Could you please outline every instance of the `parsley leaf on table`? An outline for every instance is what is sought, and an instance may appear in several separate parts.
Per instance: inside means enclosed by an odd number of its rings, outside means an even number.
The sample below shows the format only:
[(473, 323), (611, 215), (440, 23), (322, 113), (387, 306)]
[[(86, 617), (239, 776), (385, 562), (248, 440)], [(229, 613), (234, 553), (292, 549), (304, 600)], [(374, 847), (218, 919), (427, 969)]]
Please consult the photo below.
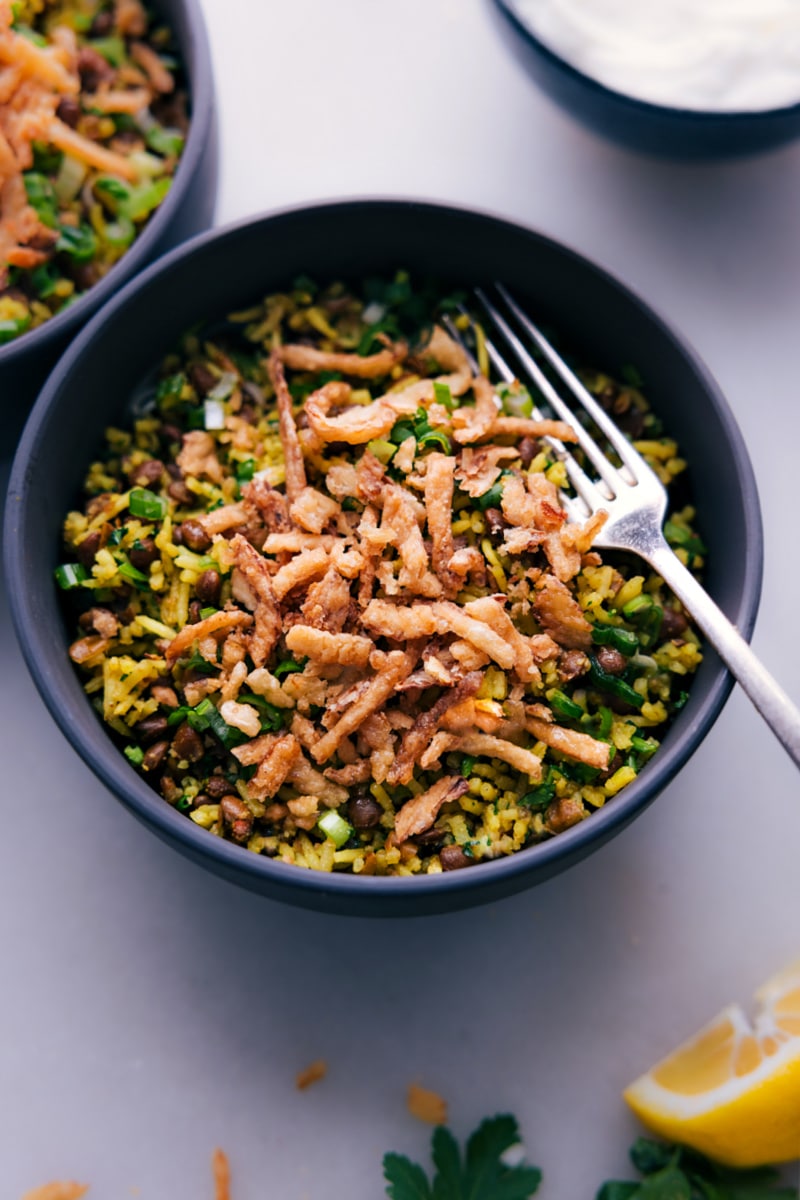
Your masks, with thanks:
[(525, 1164), (507, 1165), (503, 1158), (506, 1151), (520, 1143), (517, 1121), (507, 1114), (484, 1120), (467, 1141), (463, 1162), (459, 1147), (453, 1135), (444, 1127), (437, 1127), (432, 1138), (432, 1155), (436, 1173), (431, 1184), (422, 1168), (403, 1156), (391, 1153), (384, 1157), (383, 1164), (388, 1196), (393, 1200), (528, 1200), (537, 1190), (542, 1177), (539, 1169)]
[(631, 1149), (630, 1156), (635, 1167), (644, 1178), (639, 1182), (610, 1181), (605, 1183), (597, 1194), (596, 1200), (798, 1200), (797, 1190), (776, 1185), (777, 1173), (771, 1168), (740, 1170), (725, 1167), (688, 1148), (668, 1146), (640, 1137)]

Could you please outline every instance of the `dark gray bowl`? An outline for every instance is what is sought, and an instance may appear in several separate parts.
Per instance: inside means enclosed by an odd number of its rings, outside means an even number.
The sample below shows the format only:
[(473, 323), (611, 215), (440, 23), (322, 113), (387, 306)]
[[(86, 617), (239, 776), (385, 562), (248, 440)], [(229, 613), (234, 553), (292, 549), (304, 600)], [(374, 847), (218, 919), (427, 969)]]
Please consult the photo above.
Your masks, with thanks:
[(639, 100), (605, 86), (574, 67), (544, 44), (518, 16), (508, 0), (494, 0), (502, 32), (508, 36), (512, 49), (544, 91), (591, 130), (631, 149), (677, 159), (713, 159), (743, 156), (769, 150), (800, 136), (800, 103), (766, 111), (706, 112), (668, 107)]
[(748, 636), (754, 624), (761, 582), (762, 538), (757, 493), (747, 452), (731, 413), (710, 376), (689, 346), (629, 290), (588, 261), (545, 237), (487, 215), (409, 201), (364, 201), (335, 203), (282, 212), (194, 239), (151, 267), (105, 307), (69, 348), (40, 395), (19, 446), (10, 482), (5, 529), (5, 561), (13, 615), (23, 652), (40, 692), (63, 733), (92, 770), (137, 817), (178, 850), (225, 877), (262, 894), (310, 908), (359, 915), (401, 915), (433, 913), (494, 900), (544, 880), (596, 849), (643, 811), (693, 753), (719, 713), (732, 685), (731, 677), (710, 650), (693, 684), (690, 699), (642, 775), (602, 810), (558, 837), (508, 858), (437, 876), (386, 878), (325, 875), (271, 861), (208, 834), (167, 805), (131, 768), (92, 710), (65, 651), (69, 640), (52, 575), (61, 555), (60, 526), (63, 514), (74, 504), (86, 467), (106, 425), (121, 421), (129, 394), (188, 326), (253, 302), (303, 272), (321, 280), (385, 272), (401, 266), (462, 285), (501, 279), (526, 298), (535, 312), (561, 330), (586, 361), (612, 369), (634, 362), (648, 382), (651, 399), (696, 469), (693, 482), (702, 533), (710, 546), (709, 589), (726, 614)]
[(155, 6), (174, 33), (188, 82), (191, 124), (184, 151), (170, 192), (142, 233), (111, 271), (79, 300), (40, 327), (0, 347), (0, 448), (9, 454), (38, 391), (56, 361), (76, 333), (101, 306), (117, 293), (131, 277), (162, 253), (211, 225), (216, 197), (218, 165), (218, 144), (214, 84), (208, 40), (199, 0), (156, 0)]

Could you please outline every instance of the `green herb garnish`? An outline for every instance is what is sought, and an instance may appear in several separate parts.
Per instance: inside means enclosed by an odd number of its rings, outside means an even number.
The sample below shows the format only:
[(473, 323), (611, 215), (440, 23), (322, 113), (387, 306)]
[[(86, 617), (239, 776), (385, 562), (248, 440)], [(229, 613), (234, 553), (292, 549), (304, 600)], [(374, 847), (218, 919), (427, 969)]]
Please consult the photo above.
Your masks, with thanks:
[(89, 573), (83, 565), (79, 564), (63, 564), (56, 567), (54, 572), (56, 580), (60, 588), (64, 590), (70, 590), (81, 587), (90, 577)]
[(97, 249), (97, 239), (93, 231), (89, 226), (84, 224), (77, 227), (62, 225), (55, 247), (56, 251), (64, 253), (78, 263), (88, 262), (95, 256)]
[(634, 655), (639, 648), (639, 641), (636, 634), (619, 627), (608, 625), (595, 625), (592, 632), (592, 640), (596, 645), (612, 647), (627, 657)]
[(323, 813), (317, 822), (317, 826), (326, 837), (333, 841), (337, 848), (343, 847), (353, 834), (353, 827), (334, 810), (330, 809)]
[(644, 1177), (640, 1182), (607, 1181), (598, 1192), (595, 1200), (797, 1200), (796, 1189), (777, 1186), (779, 1174), (771, 1168), (737, 1170), (719, 1165), (698, 1152), (682, 1147), (668, 1146), (640, 1137), (631, 1149), (630, 1156), (636, 1170)]
[(276, 667), (273, 673), (275, 677), (279, 679), (291, 673), (302, 672), (308, 659), (304, 659), (301, 663), (292, 659), (287, 659), (279, 663)]
[(385, 1155), (383, 1164), (388, 1196), (393, 1200), (528, 1200), (538, 1190), (542, 1172), (536, 1167), (523, 1164), (509, 1165), (503, 1160), (507, 1152), (521, 1143), (517, 1121), (511, 1115), (500, 1115), (484, 1121), (468, 1140), (463, 1157), (457, 1142), (448, 1129), (438, 1126), (432, 1135), (432, 1157), (436, 1173), (430, 1183), (424, 1169), (404, 1156), (392, 1153)]
[(622, 679), (605, 671), (594, 656), (590, 655), (591, 668), (589, 674), (592, 683), (601, 690), (617, 697), (634, 708), (641, 709), (644, 703), (644, 698)]
[(573, 720), (580, 720), (584, 715), (584, 710), (564, 693), (557, 689), (553, 689), (548, 695), (548, 699), (552, 708), (557, 715), (563, 718)]
[(135, 488), (130, 492), (129, 503), (129, 510), (132, 516), (151, 521), (162, 519), (166, 510), (166, 502), (160, 497), (148, 489), (142, 488)]

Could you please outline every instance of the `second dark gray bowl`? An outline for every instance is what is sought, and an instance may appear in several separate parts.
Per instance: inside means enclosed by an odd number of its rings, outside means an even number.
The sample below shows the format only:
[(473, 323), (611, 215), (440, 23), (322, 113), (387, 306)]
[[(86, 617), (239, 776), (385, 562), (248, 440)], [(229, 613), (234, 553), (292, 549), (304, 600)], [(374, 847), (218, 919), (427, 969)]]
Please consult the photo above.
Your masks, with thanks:
[(613, 371), (633, 362), (646, 380), (650, 399), (691, 463), (700, 530), (710, 548), (707, 588), (727, 615), (747, 636), (753, 629), (761, 583), (762, 540), (758, 498), (745, 445), (724, 399), (691, 348), (637, 297), (599, 268), (555, 242), (502, 220), (465, 210), (406, 201), (350, 201), (283, 212), (195, 239), (146, 271), (92, 321), (56, 367), (32, 413), (13, 467), (6, 512), (5, 561), (13, 615), (25, 658), (49, 710), (79, 755), (130, 811), (176, 849), (224, 877), (264, 895), (319, 910), (360, 915), (421, 915), (488, 902), (538, 883), (591, 853), (643, 811), (693, 753), (721, 710), (732, 684), (729, 674), (709, 650), (692, 686), (689, 700), (666, 735), (661, 748), (636, 781), (592, 817), (550, 841), (468, 870), (405, 879), (325, 875), (262, 858), (200, 829), (156, 795), (126, 761), (91, 708), (66, 653), (69, 640), (52, 575), (61, 555), (60, 528), (63, 516), (76, 501), (85, 470), (109, 424), (120, 422), (132, 391), (189, 326), (245, 306), (286, 285), (301, 271), (319, 280), (380, 274), (400, 267), (463, 286), (503, 279), (587, 361)]
[(38, 392), (58, 358), (81, 327), (139, 271), (159, 255), (211, 225), (216, 198), (218, 170), (218, 142), (214, 82), (206, 27), (198, 0), (156, 0), (158, 12), (173, 31), (186, 76), (190, 102), (190, 128), (171, 190), (138, 238), (108, 274), (77, 301), (43, 325), (0, 347), (0, 449), (10, 452)]

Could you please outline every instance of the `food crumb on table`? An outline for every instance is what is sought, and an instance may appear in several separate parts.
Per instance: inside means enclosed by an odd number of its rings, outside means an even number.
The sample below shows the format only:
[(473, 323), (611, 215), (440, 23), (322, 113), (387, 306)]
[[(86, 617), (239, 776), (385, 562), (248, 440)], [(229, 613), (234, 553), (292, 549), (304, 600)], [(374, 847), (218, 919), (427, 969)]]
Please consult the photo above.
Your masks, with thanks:
[(228, 1157), (219, 1147), (214, 1153), (212, 1160), (212, 1169), (215, 1186), (215, 1200), (230, 1200), (230, 1167)]
[(407, 1097), (407, 1104), (410, 1114), (420, 1120), (435, 1125), (441, 1125), (446, 1124), (448, 1116), (447, 1103), (442, 1096), (433, 1091), (413, 1083), (409, 1085)]
[(23, 1196), (21, 1200), (79, 1200), (88, 1192), (88, 1185), (71, 1182), (63, 1181), (59, 1182), (53, 1182), (43, 1185), (28, 1192)]
[(296, 1077), (296, 1085), (299, 1090), (304, 1090), (325, 1078), (328, 1070), (327, 1064), (325, 1060), (316, 1060), (298, 1073)]

